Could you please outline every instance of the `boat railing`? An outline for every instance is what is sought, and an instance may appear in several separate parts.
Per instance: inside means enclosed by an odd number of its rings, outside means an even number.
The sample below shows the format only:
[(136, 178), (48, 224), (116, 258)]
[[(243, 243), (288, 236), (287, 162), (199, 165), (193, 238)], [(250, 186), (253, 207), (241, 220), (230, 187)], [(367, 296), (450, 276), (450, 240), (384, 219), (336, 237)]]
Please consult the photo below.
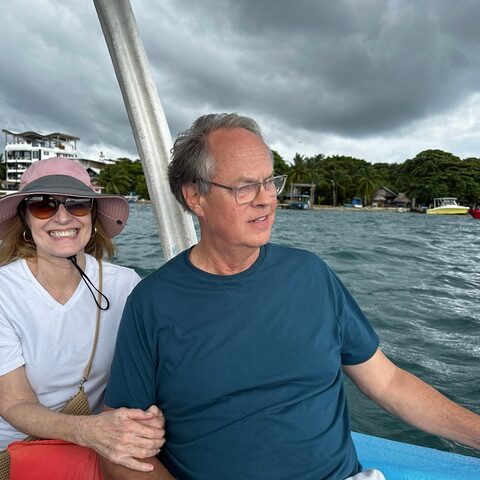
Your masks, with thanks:
[(446, 206), (458, 206), (457, 199), (456, 197), (444, 197), (440, 198), (435, 198), (434, 201), (434, 208)]

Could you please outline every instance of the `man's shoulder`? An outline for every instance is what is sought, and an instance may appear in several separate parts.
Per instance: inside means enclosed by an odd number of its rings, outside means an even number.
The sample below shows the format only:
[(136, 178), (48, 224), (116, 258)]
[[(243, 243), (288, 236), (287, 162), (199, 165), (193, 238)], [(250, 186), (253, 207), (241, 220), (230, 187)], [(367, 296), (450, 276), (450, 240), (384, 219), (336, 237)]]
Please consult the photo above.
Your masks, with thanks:
[(185, 277), (185, 265), (184, 258), (185, 252), (183, 252), (168, 261), (153, 272), (141, 280), (133, 292), (138, 295), (142, 293), (152, 292), (158, 292), (160, 288), (168, 287), (173, 280), (177, 277)]
[(325, 263), (316, 253), (299, 248), (283, 245), (273, 243), (267, 244), (267, 254), (272, 257), (281, 259), (285, 262), (288, 261), (295, 262), (299, 262), (309, 264), (327, 265)]

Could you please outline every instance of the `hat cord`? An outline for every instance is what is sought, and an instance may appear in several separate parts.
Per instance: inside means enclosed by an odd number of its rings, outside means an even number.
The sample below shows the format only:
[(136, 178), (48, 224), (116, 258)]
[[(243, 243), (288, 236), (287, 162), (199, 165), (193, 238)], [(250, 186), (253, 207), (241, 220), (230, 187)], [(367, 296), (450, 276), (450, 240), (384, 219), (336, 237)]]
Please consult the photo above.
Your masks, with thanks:
[[(104, 311), (109, 309), (110, 304), (109, 300), (99, 289), (98, 290), (90, 279), (77, 263), (76, 255), (67, 257), (72, 263), (79, 273), (80, 273), (81, 277), (87, 286), (91, 293), (93, 297), (98, 308)], [(106, 302), (106, 306), (104, 307), (101, 306), (101, 300), (100, 296), (104, 298)], [(92, 288), (99, 294), (99, 300), (97, 300), (96, 296)]]

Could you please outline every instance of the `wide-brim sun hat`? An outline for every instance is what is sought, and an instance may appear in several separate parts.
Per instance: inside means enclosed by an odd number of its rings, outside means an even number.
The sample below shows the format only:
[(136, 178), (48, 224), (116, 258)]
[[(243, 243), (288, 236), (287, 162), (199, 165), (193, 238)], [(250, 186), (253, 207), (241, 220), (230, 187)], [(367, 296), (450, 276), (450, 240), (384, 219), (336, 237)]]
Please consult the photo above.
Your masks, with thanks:
[(8, 194), (0, 199), (0, 240), (4, 239), (8, 224), (17, 214), (18, 205), (27, 197), (34, 195), (54, 195), (95, 199), (97, 203), (97, 220), (102, 224), (108, 237), (112, 238), (121, 232), (128, 218), (129, 208), (127, 200), (120, 195), (102, 194), (94, 191), (89, 174), (82, 165), (75, 160), (62, 157), (55, 157), (34, 162), (22, 175), (18, 193)]

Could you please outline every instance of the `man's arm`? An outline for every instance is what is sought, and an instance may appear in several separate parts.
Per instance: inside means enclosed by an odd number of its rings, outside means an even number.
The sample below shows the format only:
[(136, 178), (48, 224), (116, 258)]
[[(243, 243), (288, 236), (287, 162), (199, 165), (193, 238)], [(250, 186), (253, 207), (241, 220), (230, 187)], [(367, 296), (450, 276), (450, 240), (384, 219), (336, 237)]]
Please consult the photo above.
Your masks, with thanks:
[(480, 449), (480, 416), (450, 400), (432, 387), (413, 375), (398, 367), (394, 364), (378, 349), (374, 355), (367, 361), (361, 364), (344, 366), (344, 371), (363, 393), (384, 409), (410, 424), (427, 432), (467, 445), (476, 449)]
[(143, 472), (135, 471), (130, 469), (113, 463), (103, 457), (100, 457), (100, 465), (104, 476), (104, 480), (176, 480), (161, 463), (156, 457), (151, 457), (147, 459), (142, 459), (142, 463), (150, 463), (154, 468), (149, 472)]
[[(158, 459), (155, 455), (149, 458), (142, 459), (143, 464), (149, 463), (152, 466), (150, 471), (139, 472), (114, 463), (104, 457), (99, 457), (102, 471), (104, 475), (104, 480), (172, 480), (176, 480), (168, 471)], [(104, 411), (110, 411), (115, 410), (107, 406), (106, 406)]]

